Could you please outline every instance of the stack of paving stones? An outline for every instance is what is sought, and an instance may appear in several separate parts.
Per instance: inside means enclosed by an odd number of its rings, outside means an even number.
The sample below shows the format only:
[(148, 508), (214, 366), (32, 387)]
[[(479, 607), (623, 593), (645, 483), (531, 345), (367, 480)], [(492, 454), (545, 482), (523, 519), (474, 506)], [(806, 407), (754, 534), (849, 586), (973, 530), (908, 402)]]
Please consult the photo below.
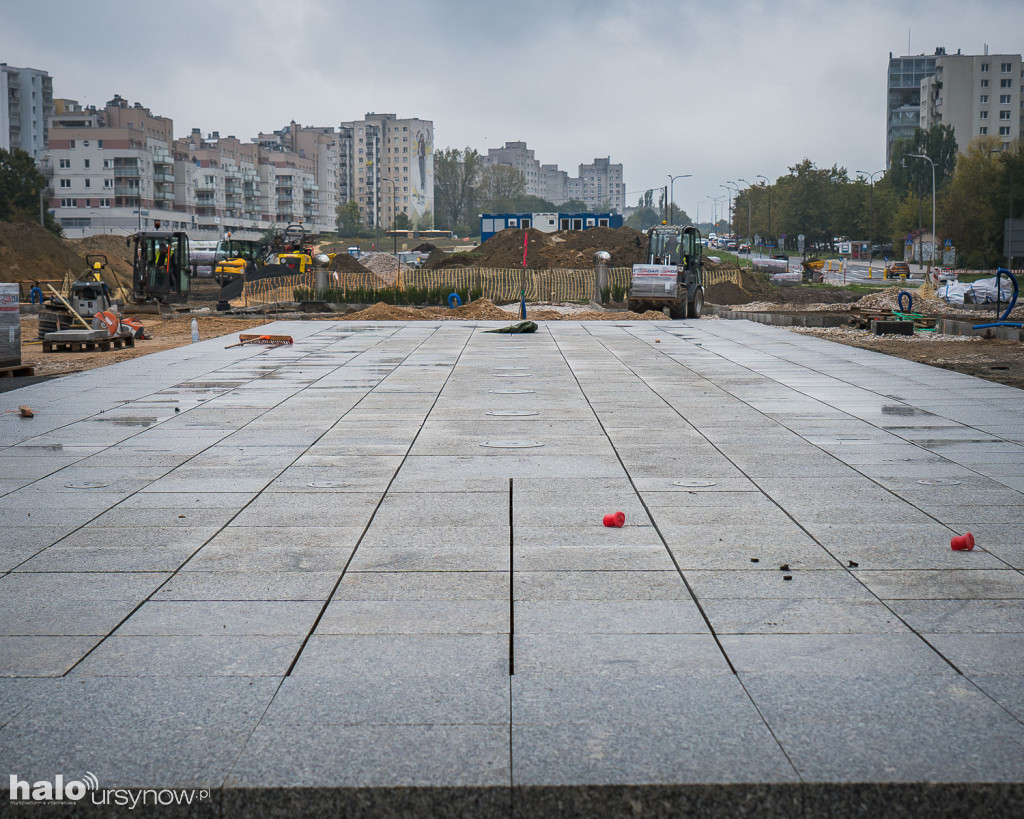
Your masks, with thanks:
[[(233, 338), (212, 340), (9, 392), (8, 404), (33, 406), (35, 419), (0, 415), (0, 772), (28, 782), (95, 775), (101, 789), (200, 789), (199, 815), (513, 815), (1003, 816), (1024, 814), (1024, 437), (1019, 390), (749, 322), (562, 323), (528, 336), (487, 335), (485, 323), (273, 323), (261, 332), (292, 335), (289, 348), (224, 348)], [(953, 552), (949, 539), (970, 530), (978, 542), (973, 552)], [(40, 805), (15, 806), (0, 792), (5, 811), (39, 815)], [(602, 517), (624, 511), (625, 527), (604, 527)]]

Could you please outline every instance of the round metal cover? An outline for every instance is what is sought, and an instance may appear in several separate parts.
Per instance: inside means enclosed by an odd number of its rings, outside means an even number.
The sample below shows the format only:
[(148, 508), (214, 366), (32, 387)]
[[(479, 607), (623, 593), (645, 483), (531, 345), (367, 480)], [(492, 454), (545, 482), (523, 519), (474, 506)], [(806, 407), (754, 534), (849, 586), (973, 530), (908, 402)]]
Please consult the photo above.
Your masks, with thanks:
[(520, 417), (535, 416), (539, 414), (537, 411), (523, 410), (498, 410), (485, 412), (487, 416), (507, 417)]
[(531, 394), (535, 392), (534, 390), (526, 389), (503, 389), (499, 390), (490, 390), (489, 392), (492, 394)]
[(703, 488), (717, 485), (715, 481), (697, 480), (686, 481), (680, 480), (672, 483), (677, 486), (689, 488)]
[(961, 481), (950, 479), (944, 479), (939, 478), (935, 479), (921, 479), (917, 481), (919, 484), (931, 486), (954, 486), (961, 485)]
[(65, 488), (76, 489), (95, 489), (108, 487), (109, 483), (86, 481), (88, 482), (73, 483), (65, 484)]
[(540, 447), (544, 445), (542, 442), (521, 440), (496, 440), (479, 444), (484, 447), (493, 448), (529, 448)]

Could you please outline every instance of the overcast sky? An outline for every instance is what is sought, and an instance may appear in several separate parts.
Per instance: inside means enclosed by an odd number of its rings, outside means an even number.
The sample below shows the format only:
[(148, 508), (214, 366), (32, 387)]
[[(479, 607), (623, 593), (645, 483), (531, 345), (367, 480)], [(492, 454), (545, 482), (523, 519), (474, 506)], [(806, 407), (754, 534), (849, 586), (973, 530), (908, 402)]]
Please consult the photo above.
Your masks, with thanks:
[(0, 0), (0, 61), (49, 71), (56, 96), (101, 106), (116, 93), (173, 120), (176, 137), (196, 127), (246, 140), (294, 121), (309, 125), (336, 125), (374, 111), (433, 120), (436, 148), (472, 146), (482, 152), (512, 140), (525, 141), (542, 163), (555, 163), (575, 177), (579, 164), (606, 156), (623, 165), (630, 206), (645, 188), (665, 185), (669, 174), (693, 174), (674, 183), (674, 200), (694, 217), (709, 218), (712, 196), (726, 196), (720, 184), (761, 174), (774, 179), (805, 157), (820, 166), (872, 171), (884, 168), (887, 59), (892, 54), (930, 54), (940, 45), (950, 53), (1020, 53), (1024, 48), (1023, 0), (847, 0), (735, 0), (729, 4), (680, 0), (357, 0), (170, 0), (156, 4), (143, 0)]

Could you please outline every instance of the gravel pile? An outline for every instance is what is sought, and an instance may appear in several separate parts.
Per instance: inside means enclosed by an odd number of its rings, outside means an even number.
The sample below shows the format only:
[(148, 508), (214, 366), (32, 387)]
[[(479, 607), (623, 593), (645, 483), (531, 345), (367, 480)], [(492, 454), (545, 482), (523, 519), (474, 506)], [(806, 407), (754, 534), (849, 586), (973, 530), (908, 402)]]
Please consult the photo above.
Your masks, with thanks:
[(400, 271), (407, 271), (411, 269), (399, 261), (395, 255), (377, 252), (368, 254), (359, 259), (360, 264), (377, 275), (389, 285), (394, 284)]

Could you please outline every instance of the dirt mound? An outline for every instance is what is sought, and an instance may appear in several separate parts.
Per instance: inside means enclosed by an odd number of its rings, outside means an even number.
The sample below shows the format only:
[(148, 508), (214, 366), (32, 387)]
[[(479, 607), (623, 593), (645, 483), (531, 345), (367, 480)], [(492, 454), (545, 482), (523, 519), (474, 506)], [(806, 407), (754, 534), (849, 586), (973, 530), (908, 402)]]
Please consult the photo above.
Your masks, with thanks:
[(75, 279), (85, 271), (84, 255), (80, 255), (66, 242), (40, 225), (29, 222), (10, 223), (0, 222), (0, 279), (9, 282), (62, 280), (70, 272)]
[(508, 229), (498, 232), (471, 252), (448, 254), (433, 250), (423, 266), (429, 269), (474, 266), (494, 268), (519, 268), (523, 266), (524, 240), (526, 247), (526, 268), (536, 270), (557, 268), (578, 269), (591, 269), (594, 265), (594, 254), (601, 249), (611, 255), (610, 267), (628, 267), (643, 260), (646, 244), (642, 234), (628, 227), (617, 228), (594, 227), (584, 231), (566, 231), (548, 234), (535, 229)]
[(341, 252), (336, 255), (327, 268), (333, 271), (350, 273), (365, 274), (371, 274), (370, 270), (364, 266), (357, 260), (346, 252)]
[(745, 304), (751, 301), (751, 294), (744, 290), (732, 281), (725, 281), (706, 288), (705, 297), (707, 302), (718, 305), (736, 305)]
[(341, 320), (352, 321), (402, 321), (431, 319), (432, 317), (424, 315), (421, 311), (413, 307), (401, 307), (378, 302), (370, 307), (358, 312), (347, 314), (341, 317)]
[(487, 320), (505, 320), (509, 319), (509, 313), (494, 305), (492, 301), (485, 298), (481, 298), (448, 311), (451, 316), (462, 319)]
[(411, 270), (408, 266), (400, 262), (396, 256), (386, 253), (378, 252), (364, 255), (360, 264), (383, 280), (386, 284), (390, 285), (396, 282), (399, 272)]

